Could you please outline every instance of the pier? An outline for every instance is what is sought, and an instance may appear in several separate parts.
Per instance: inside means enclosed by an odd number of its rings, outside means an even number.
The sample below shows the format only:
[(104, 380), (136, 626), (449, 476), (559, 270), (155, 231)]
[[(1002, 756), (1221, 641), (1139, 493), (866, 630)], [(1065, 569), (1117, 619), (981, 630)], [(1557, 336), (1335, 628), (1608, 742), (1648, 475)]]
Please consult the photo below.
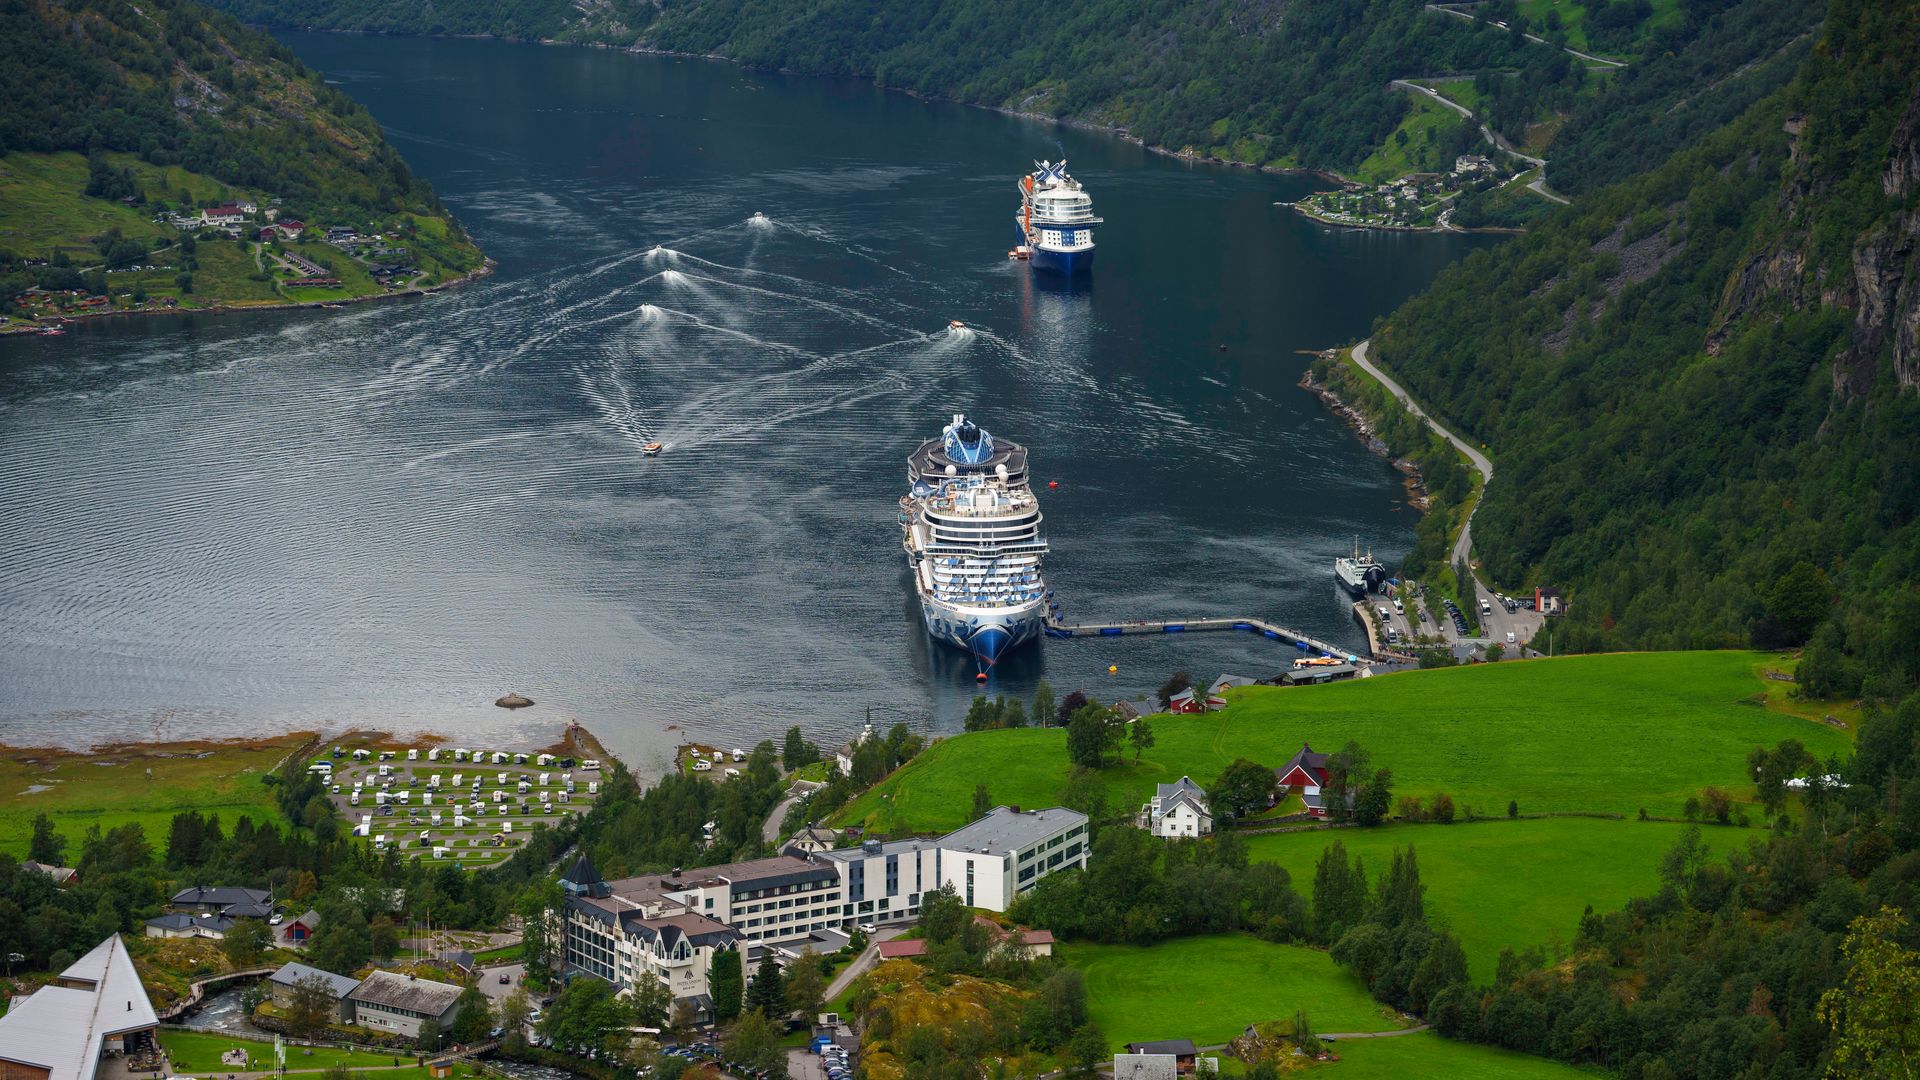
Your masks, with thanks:
[(1181, 620), (1149, 620), (1095, 623), (1066, 623), (1049, 613), (1045, 633), (1053, 638), (1102, 637), (1143, 634), (1170, 634), (1196, 632), (1239, 631), (1258, 634), (1268, 639), (1293, 645), (1303, 652), (1342, 658), (1358, 664), (1371, 663), (1370, 658), (1358, 655), (1352, 651), (1296, 631), (1260, 619), (1248, 617), (1222, 617)]

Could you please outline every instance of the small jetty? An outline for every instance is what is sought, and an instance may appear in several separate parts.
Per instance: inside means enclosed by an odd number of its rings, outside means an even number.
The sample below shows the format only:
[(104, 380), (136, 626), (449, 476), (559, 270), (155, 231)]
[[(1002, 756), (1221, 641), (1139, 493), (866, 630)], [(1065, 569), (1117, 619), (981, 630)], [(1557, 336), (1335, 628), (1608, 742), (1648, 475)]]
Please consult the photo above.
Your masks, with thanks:
[(1293, 645), (1301, 651), (1345, 658), (1363, 665), (1371, 660), (1342, 647), (1260, 619), (1248, 617), (1222, 617), (1179, 620), (1147, 620), (1120, 622), (1065, 623), (1050, 613), (1045, 630), (1046, 635), (1054, 638), (1099, 637), (1141, 634), (1168, 634), (1194, 632), (1239, 631), (1259, 634), (1265, 638)]

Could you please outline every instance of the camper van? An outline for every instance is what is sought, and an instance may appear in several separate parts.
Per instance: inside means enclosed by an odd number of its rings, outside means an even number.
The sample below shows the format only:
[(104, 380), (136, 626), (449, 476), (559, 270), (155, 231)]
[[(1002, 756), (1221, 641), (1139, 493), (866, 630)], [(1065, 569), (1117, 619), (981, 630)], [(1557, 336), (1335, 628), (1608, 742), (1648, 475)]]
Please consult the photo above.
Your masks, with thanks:
[(599, 771), (601, 767), (600, 761), (596, 759), (586, 759), (581, 762), (580, 767), (583, 771)]
[(420, 752), (417, 748), (410, 748), (407, 752), (407, 759), (410, 761), (418, 761)]

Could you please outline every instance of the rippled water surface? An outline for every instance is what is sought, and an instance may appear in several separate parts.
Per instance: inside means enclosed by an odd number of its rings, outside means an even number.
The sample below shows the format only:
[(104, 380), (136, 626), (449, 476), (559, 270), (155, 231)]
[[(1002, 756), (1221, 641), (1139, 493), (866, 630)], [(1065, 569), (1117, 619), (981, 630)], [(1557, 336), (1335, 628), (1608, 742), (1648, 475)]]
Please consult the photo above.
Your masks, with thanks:
[[(1253, 615), (1358, 644), (1329, 563), (1356, 535), (1390, 559), (1411, 544), (1413, 522), (1395, 473), (1296, 385), (1306, 359), (1293, 351), (1349, 339), (1483, 239), (1328, 231), (1274, 204), (1311, 188), (1312, 180), (1186, 166), (1108, 137), (836, 83), (749, 73), (719, 63), (493, 43), (296, 35), (298, 52), (361, 99), (500, 266), (491, 280), (426, 300), (327, 312), (115, 321), (53, 339), (0, 341), (0, 733), (9, 742), (244, 734), (312, 725), (548, 734), (562, 718), (579, 718), (645, 768), (688, 731), (742, 743), (799, 723), (823, 743), (845, 736), (869, 707), (950, 728), (974, 692), (970, 661), (926, 641), (909, 596), (894, 516), (908, 450), (959, 409), (1031, 448), (1054, 549), (1047, 575), (1073, 617)], [(1049, 643), (1001, 664), (994, 689), (1026, 695), (1039, 678), (1107, 694), (1152, 688), (1172, 669), (1269, 675), (1286, 661), (1280, 647), (1241, 635)], [(1095, 278), (1067, 288), (1007, 261), (1016, 176), (1031, 160), (1066, 155), (1106, 219)], [(489, 705), (510, 688), (541, 702), (519, 715)]]

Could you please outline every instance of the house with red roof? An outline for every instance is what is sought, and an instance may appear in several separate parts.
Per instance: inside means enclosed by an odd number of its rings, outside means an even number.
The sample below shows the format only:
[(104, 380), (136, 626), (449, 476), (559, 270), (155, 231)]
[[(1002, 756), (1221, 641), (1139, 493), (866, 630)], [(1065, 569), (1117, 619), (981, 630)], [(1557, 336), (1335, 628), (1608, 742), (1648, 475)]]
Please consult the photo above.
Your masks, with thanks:
[(1327, 777), (1326, 763), (1328, 755), (1312, 751), (1309, 744), (1304, 745), (1286, 764), (1275, 770), (1277, 790), (1300, 795), (1309, 812), (1318, 818), (1329, 816), (1320, 796)]

